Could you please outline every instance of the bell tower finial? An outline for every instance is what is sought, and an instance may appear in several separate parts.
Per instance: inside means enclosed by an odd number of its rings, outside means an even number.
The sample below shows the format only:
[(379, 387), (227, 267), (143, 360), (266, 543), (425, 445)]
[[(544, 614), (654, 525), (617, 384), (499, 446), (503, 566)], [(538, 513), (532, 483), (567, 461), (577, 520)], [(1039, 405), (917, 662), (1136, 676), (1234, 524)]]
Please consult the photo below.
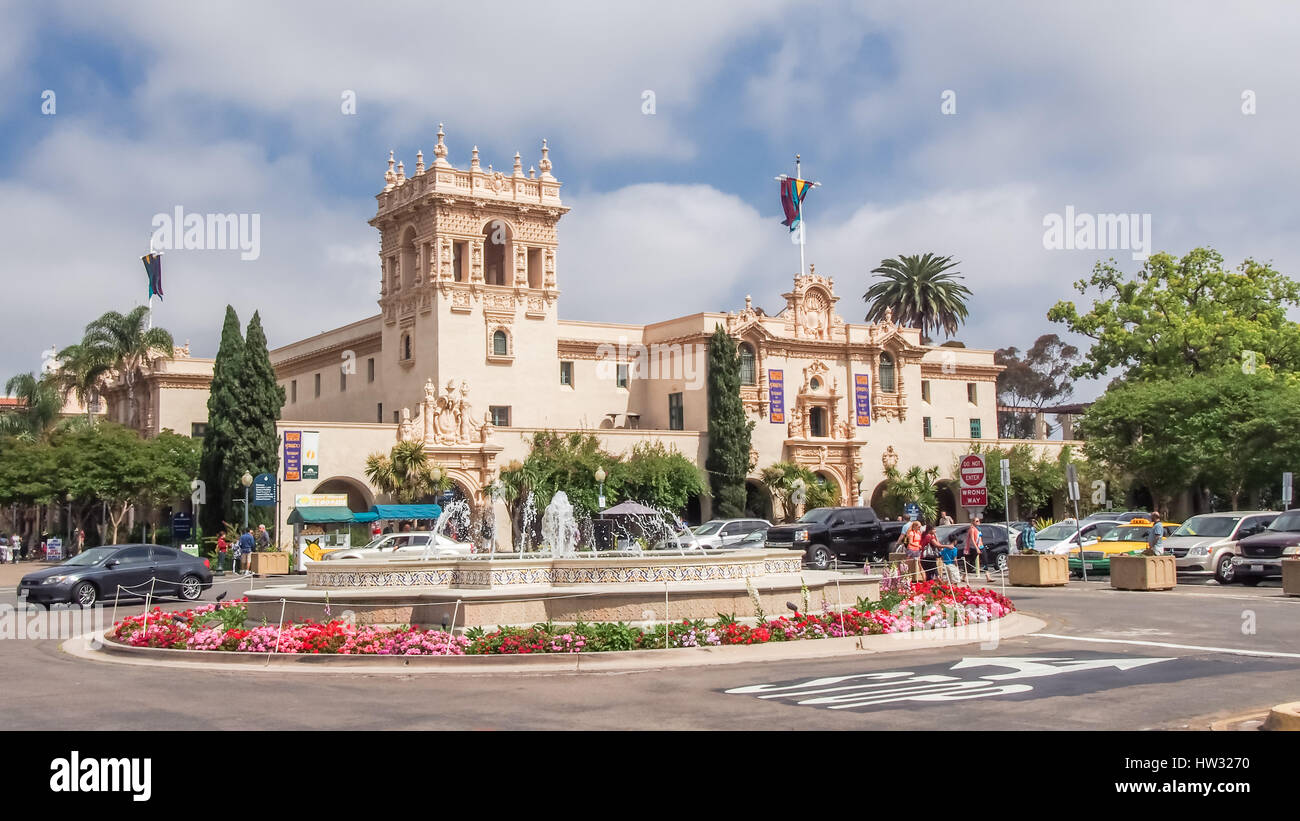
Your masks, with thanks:
[(418, 150), (417, 153), (417, 162), (415, 174), (417, 176), (423, 175), (425, 171), (424, 156), (422, 150)]
[(450, 165), (446, 159), (447, 155), (447, 149), (444, 139), (445, 135), (443, 129), (443, 124), (439, 123), (437, 135), (437, 142), (434, 149), (435, 160), (433, 165), (441, 167)]
[(543, 138), (541, 153), (541, 159), (538, 164), (542, 180), (553, 180), (554, 178), (551, 173), (553, 165), (549, 157), (549, 149), (547, 140)]
[(514, 157), (514, 161), (512, 175), (514, 177), (521, 177), (523, 176), (521, 160), (521, 154), (517, 151)]
[(472, 147), (471, 170), (474, 171), (480, 171), (481, 169), (479, 157), (479, 151), (476, 145)]
[(390, 155), (388, 159), (387, 170), (385, 174), (385, 191), (391, 190), (396, 185), (396, 175), (394, 169), (394, 151), (390, 149)]

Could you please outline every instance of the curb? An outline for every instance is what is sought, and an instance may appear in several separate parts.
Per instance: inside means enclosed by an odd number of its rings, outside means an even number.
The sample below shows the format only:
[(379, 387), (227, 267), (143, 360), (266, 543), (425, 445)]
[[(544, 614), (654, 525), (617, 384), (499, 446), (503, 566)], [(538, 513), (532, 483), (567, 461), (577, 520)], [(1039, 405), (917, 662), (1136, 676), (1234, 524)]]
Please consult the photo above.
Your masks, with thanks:
[(465, 656), (356, 656), (207, 652), (123, 646), (103, 641), (103, 631), (83, 635), (62, 643), (61, 650), (75, 657), (96, 662), (206, 671), (265, 671), (322, 674), (448, 674), (626, 672), (745, 663), (830, 659), (838, 657), (919, 650), (1000, 640), (1035, 633), (1047, 625), (1041, 619), (1014, 612), (981, 631), (966, 627), (904, 633), (771, 643), (751, 646), (729, 646), (568, 654)]
[(1274, 731), (1300, 731), (1300, 701), (1279, 705), (1272, 708), (1260, 729)]

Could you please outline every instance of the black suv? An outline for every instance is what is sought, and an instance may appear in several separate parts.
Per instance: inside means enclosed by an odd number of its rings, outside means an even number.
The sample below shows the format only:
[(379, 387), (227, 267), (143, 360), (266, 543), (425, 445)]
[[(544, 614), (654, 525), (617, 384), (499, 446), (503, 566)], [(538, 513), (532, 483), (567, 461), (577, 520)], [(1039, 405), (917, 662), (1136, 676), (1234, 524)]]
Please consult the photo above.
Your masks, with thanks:
[(871, 507), (835, 507), (831, 508), (817, 508), (806, 513), (796, 523), (769, 528), (765, 542), (768, 548), (804, 550), (806, 562), (815, 569), (824, 570), (830, 568), (834, 555), (853, 563), (884, 560), (898, 537), (901, 527), (889, 527), (900, 523), (881, 522)]

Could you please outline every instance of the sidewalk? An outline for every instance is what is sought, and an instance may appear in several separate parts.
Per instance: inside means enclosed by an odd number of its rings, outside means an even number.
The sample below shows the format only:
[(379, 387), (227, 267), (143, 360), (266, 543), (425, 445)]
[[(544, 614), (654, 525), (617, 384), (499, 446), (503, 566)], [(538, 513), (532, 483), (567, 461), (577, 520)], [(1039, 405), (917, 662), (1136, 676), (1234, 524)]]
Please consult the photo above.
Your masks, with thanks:
[(23, 575), (57, 564), (57, 562), (48, 562), (26, 561), (15, 564), (7, 563), (0, 565), (0, 590), (8, 588), (16, 588)]

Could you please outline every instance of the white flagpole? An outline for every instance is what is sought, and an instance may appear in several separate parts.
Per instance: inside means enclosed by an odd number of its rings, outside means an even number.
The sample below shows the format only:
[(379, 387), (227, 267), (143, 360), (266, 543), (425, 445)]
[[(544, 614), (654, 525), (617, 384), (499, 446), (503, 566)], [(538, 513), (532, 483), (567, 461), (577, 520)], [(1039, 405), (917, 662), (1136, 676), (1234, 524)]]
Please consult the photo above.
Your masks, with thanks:
[[(800, 265), (799, 276), (803, 275), (806, 269), (804, 247), (806, 234), (804, 228), (804, 218), (802, 201), (799, 197), (798, 192), (794, 190), (793, 194), (799, 207), (799, 233)], [(801, 155), (796, 154), (796, 173), (793, 178), (783, 175), (775, 177), (776, 181), (800, 180), (801, 170)], [(807, 186), (811, 188), (820, 186), (820, 182), (808, 181)]]

